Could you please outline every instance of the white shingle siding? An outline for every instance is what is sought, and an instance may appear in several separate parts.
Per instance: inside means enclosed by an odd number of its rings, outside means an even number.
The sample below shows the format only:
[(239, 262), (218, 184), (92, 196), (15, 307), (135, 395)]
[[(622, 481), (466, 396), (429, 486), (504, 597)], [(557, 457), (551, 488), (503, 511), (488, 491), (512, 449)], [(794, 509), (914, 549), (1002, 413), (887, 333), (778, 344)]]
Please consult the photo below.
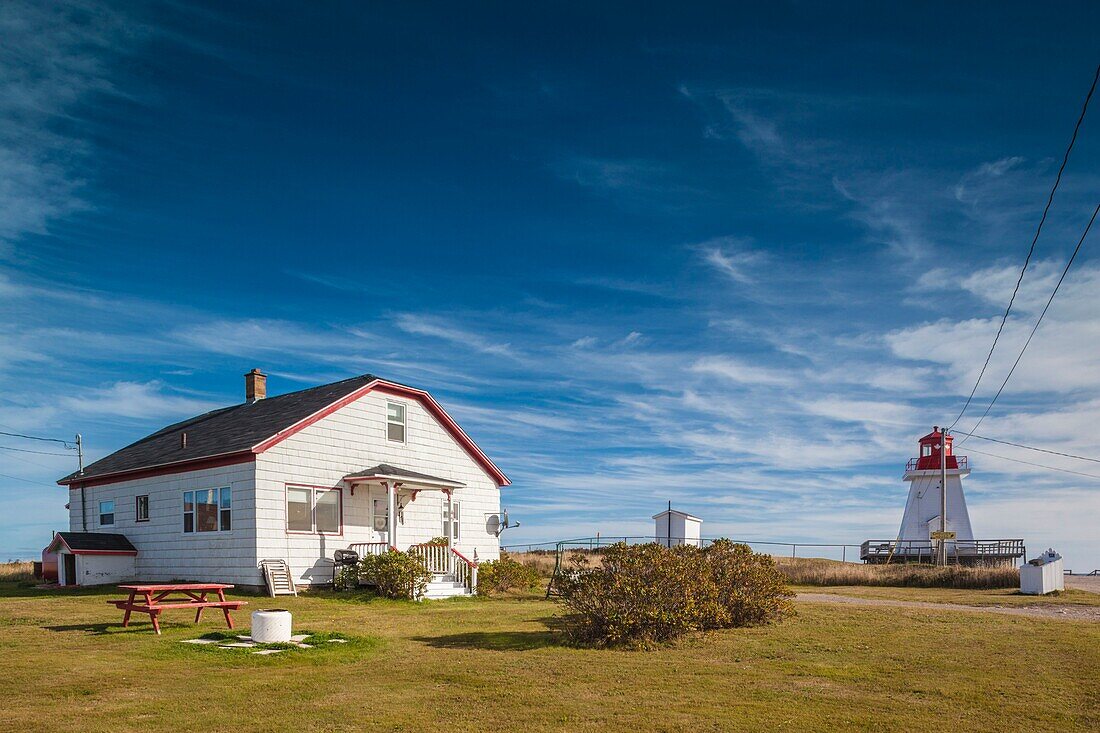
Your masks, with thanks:
[[(342, 537), (290, 534), (285, 531), (285, 487), (287, 483), (339, 488), (345, 475), (382, 463), (464, 483), (465, 487), (455, 490), (453, 499), (460, 504), (461, 537), (455, 547), (469, 558), (476, 552), (480, 560), (497, 559), (500, 541), (487, 529), (488, 519), (499, 512), (499, 488), (495, 481), (418, 401), (371, 392), (316, 422), (257, 457), (257, 518), (259, 529), (258, 557), (287, 559), (297, 579), (327, 581), (331, 576), (331, 564), (321, 559), (331, 558), (334, 550), (352, 543), (384, 541), (386, 534), (375, 532), (371, 521), (371, 499), (385, 497), (380, 487), (357, 487), (353, 497), (346, 487), (343, 494), (343, 533)], [(442, 491), (422, 491), (399, 515), (397, 534), (400, 547), (442, 535)], [(405, 403), (407, 432), (404, 444), (386, 438), (386, 402)]]
[[(170, 474), (85, 488), (88, 531), (119, 533), (125, 535), (138, 550), (135, 566), (135, 576), (144, 581), (195, 580), (219, 581), (248, 585), (258, 585), (262, 582), (257, 571), (254, 490), (255, 465), (250, 462), (221, 467)], [(183, 491), (225, 487), (232, 488), (232, 527), (230, 531), (183, 533)], [(82, 531), (79, 488), (70, 490), (70, 531)], [(99, 526), (98, 504), (104, 500), (115, 500), (115, 519), (113, 525)], [(136, 499), (138, 495), (149, 495), (149, 521), (136, 522)]]
[[(244, 585), (262, 585), (258, 564), (259, 559), (286, 559), (299, 582), (328, 582), (333, 552), (352, 543), (384, 541), (387, 536), (372, 529), (371, 499), (386, 497), (379, 486), (357, 486), (354, 497), (341, 480), (345, 475), (382, 463), (464, 483), (453, 495), (460, 506), (461, 537), (455, 547), (466, 556), (487, 560), (499, 557), (499, 541), (490, 530), (489, 519), (499, 513), (499, 488), (495, 481), (418, 401), (371, 392), (330, 414), (245, 463), (96, 486), (86, 489), (87, 530), (125, 534), (138, 550), (135, 573), (143, 581), (193, 580), (220, 581)], [(343, 530), (341, 536), (287, 533), (286, 527), (286, 484), (343, 489)], [(183, 533), (182, 500), (183, 491), (231, 486), (233, 528), (228, 532)], [(399, 513), (397, 532), (401, 548), (442, 535), (442, 508), (446, 497), (439, 491), (423, 491)], [(386, 403), (392, 401), (406, 404), (406, 442), (397, 444), (386, 438)], [(115, 500), (115, 525), (99, 527), (98, 501)], [(80, 491), (70, 491), (70, 530), (81, 531)], [(150, 521), (136, 522), (136, 495), (149, 494)]]

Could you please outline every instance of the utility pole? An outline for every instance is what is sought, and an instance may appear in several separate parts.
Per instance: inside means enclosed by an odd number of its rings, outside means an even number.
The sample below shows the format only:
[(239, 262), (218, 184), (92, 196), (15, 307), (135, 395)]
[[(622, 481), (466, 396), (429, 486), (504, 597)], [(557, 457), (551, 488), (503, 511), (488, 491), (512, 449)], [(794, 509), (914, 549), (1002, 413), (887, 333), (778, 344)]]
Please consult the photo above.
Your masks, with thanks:
[(939, 554), (940, 566), (947, 566), (946, 527), (947, 495), (946, 438), (947, 427), (941, 428), (941, 469), (940, 496), (941, 500)]
[[(83, 476), (84, 471), (84, 467), (82, 443), (82, 435), (76, 434), (75, 439), (78, 455), (78, 476)], [(85, 490), (82, 482), (80, 490), (81, 516), (82, 531), (87, 532), (87, 527)]]

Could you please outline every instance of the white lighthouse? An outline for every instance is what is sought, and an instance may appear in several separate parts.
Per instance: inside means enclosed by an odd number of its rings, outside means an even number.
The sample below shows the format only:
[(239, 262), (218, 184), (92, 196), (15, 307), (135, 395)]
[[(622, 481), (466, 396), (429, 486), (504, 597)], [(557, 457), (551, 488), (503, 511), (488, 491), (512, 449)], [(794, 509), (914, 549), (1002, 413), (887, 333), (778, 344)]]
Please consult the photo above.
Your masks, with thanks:
[[(953, 564), (976, 565), (1010, 565), (1025, 553), (1024, 541), (1020, 539), (975, 539), (962, 486), (962, 479), (971, 473), (968, 457), (953, 455), (953, 436), (943, 434), (937, 426), (932, 432), (919, 439), (919, 456), (908, 460), (903, 477), (909, 484), (908, 496), (897, 540), (865, 540), (861, 546), (861, 559), (868, 563), (910, 562), (927, 563), (942, 561)], [(946, 495), (941, 494), (941, 481), (946, 477)], [(936, 559), (942, 542), (945, 556)], [(946, 520), (941, 524), (941, 514), (946, 506)], [(948, 533), (943, 540), (938, 536), (941, 529)]]
[[(907, 464), (903, 479), (911, 484), (899, 534), (903, 546), (917, 542), (926, 543), (932, 539), (932, 533), (941, 530), (941, 494), (942, 466), (946, 464), (946, 531), (955, 533), (955, 539), (965, 544), (972, 543), (974, 537), (962, 487), (962, 479), (970, 474), (967, 457), (953, 455), (953, 436), (943, 436), (937, 426), (933, 431), (919, 440), (919, 455)], [(941, 440), (944, 445), (945, 460), (941, 463)], [(948, 542), (948, 552), (954, 552), (954, 543)]]

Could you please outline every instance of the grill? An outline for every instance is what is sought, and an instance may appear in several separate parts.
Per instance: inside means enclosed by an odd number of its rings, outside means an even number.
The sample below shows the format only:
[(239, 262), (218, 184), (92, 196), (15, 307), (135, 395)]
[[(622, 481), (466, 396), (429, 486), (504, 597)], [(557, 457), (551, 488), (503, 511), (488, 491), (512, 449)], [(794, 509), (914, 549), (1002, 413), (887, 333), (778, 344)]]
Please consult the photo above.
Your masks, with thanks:
[(334, 551), (333, 562), (333, 572), (332, 579), (334, 589), (337, 589), (337, 578), (339, 574), (344, 581), (345, 587), (347, 583), (347, 574), (340, 572), (342, 571), (357, 566), (360, 560), (359, 554), (352, 550), (341, 550)]
[(344, 567), (350, 566), (358, 564), (360, 558), (358, 553), (352, 550), (336, 550), (334, 553), (334, 564)]

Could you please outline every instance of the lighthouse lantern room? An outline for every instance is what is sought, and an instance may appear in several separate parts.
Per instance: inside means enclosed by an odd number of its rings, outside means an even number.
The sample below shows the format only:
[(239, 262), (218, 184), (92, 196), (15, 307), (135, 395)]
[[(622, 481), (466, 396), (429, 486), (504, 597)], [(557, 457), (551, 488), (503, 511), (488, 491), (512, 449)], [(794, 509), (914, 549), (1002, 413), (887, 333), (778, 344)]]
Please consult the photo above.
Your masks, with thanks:
[[(932, 431), (918, 440), (919, 456), (908, 460), (903, 477), (909, 484), (908, 496), (897, 540), (868, 540), (861, 545), (861, 558), (868, 563), (909, 562), (935, 563), (942, 541), (947, 562), (954, 564), (1010, 564), (1024, 553), (1023, 539), (975, 540), (961, 481), (971, 473), (968, 458), (954, 454), (952, 436), (935, 426)], [(945, 484), (945, 491), (941, 493), (941, 484)]]

